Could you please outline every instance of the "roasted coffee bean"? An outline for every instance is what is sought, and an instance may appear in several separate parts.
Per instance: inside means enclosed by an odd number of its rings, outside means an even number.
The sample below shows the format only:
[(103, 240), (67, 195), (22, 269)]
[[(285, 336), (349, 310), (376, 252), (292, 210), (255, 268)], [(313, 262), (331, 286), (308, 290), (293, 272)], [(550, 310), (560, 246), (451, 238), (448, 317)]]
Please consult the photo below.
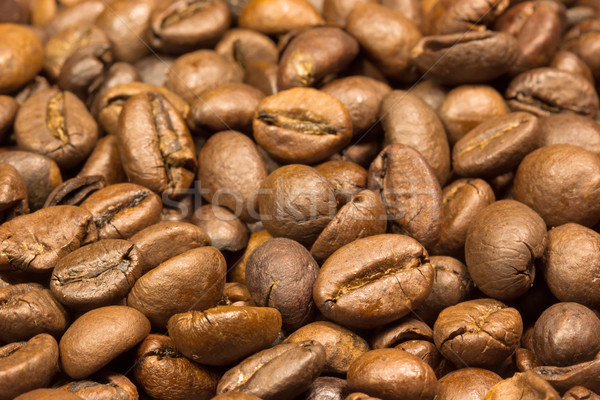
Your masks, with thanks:
[(111, 65), (106, 72), (104, 72), (102, 76), (98, 77), (87, 90), (87, 104), (91, 114), (96, 117), (99, 111), (99, 105), (101, 100), (105, 95), (109, 89), (120, 84), (125, 84), (137, 81), (141, 81), (142, 79), (136, 68), (131, 64), (123, 62), (118, 62)]
[(431, 79), (424, 79), (412, 86), (411, 91), (412, 94), (420, 98), (434, 110), (439, 113), (448, 91), (448, 89), (440, 84), (436, 81)]
[(202, 400), (210, 400), (216, 391), (217, 379), (217, 374), (207, 368), (193, 362), (184, 357), (177, 351), (173, 342), (168, 336), (149, 334), (139, 346), (136, 352), (136, 360), (133, 371), (137, 383), (153, 398), (159, 400), (183, 400), (192, 398)]
[(294, 343), (309, 340), (313, 340), (319, 343), (324, 347), (326, 356), (326, 362), (323, 371), (324, 374), (328, 374), (343, 375), (347, 373), (348, 369), (352, 362), (362, 354), (370, 350), (368, 343), (362, 338), (353, 332), (329, 321), (317, 321), (304, 326), (289, 335), (284, 341), (284, 343)]
[(95, 309), (84, 314), (73, 322), (62, 337), (59, 344), (62, 370), (73, 379), (81, 379), (86, 378), (99, 370), (112, 360), (122, 353), (132, 348), (150, 333), (150, 323), (146, 317), (138, 311), (130, 307), (122, 306), (109, 306)]
[(214, 51), (210, 50), (197, 50), (197, 51), (185, 54), (177, 58), (167, 72), (167, 79), (165, 83), (166, 88), (176, 93), (190, 104), (200, 96), (204, 91), (213, 89), (225, 83), (241, 82), (243, 77), (242, 69), (234, 62), (224, 58)]
[(367, 187), (367, 179), (368, 175), (366, 170), (358, 164), (348, 161), (336, 160), (324, 162), (314, 168), (326, 178), (334, 189), (338, 206), (345, 204), (355, 195)]
[(413, 237), (426, 248), (431, 248), (439, 238), (441, 227), (442, 194), (440, 186), (433, 170), (421, 154), (413, 148), (403, 144), (390, 144), (382, 151), (373, 162), (369, 169), (368, 188), (381, 196), (391, 222), (392, 229), (396, 229)]
[(0, 26), (0, 45), (2, 48), (1, 55), (0, 68), (3, 72), (0, 81), (0, 93), (3, 94), (13, 92), (20, 88), (35, 76), (42, 69), (43, 51), (42, 44), (33, 31), (26, 26), (9, 23), (2, 23)]
[(82, 247), (70, 253), (59, 260), (54, 269), (50, 283), (50, 288), (52, 292), (61, 303), (72, 309), (85, 310), (114, 304), (125, 297), (142, 273), (142, 261), (139, 251), (131, 241), (117, 239), (104, 239)]
[(363, 393), (359, 392), (355, 392), (353, 393), (352, 393), (345, 398), (345, 400), (382, 400), (379, 398), (373, 397)]
[(513, 79), (506, 90), (505, 96), (510, 107), (516, 111), (526, 111), (539, 116), (562, 113), (573, 113), (591, 117), (595, 116), (599, 108), (598, 95), (593, 86), (586, 78), (581, 75), (548, 67), (529, 70), (520, 74)]
[(538, 120), (534, 115), (524, 112), (515, 112), (488, 119), (475, 127), (455, 144), (452, 154), (452, 164), (456, 173), (462, 176), (497, 176), (513, 170), (528, 153), (535, 149), (538, 132)]
[(348, 146), (337, 154), (333, 155), (330, 159), (334, 161), (338, 160), (354, 162), (364, 168), (368, 168), (370, 164), (378, 154), (382, 146), (378, 141), (371, 140), (363, 143), (357, 142)]
[(237, 63), (244, 69), (250, 65), (256, 63), (277, 64), (279, 57), (277, 46), (268, 36), (254, 30), (241, 28), (234, 28), (227, 31), (215, 47), (216, 52), (226, 59)]
[(314, 380), (307, 391), (299, 398), (303, 400), (344, 400), (347, 393), (347, 383), (345, 379), (338, 378), (334, 377), (322, 376)]
[(353, 241), (340, 249), (327, 259), (320, 271), (314, 286), (313, 294), (315, 302), (320, 311), (328, 318), (343, 325), (358, 328), (370, 328), (383, 325), (405, 316), (412, 310), (420, 306), (432, 290), (433, 280), (433, 268), (430, 263), (425, 249), (415, 240), (406, 236), (389, 234), (372, 236)]
[(518, 43), (514, 37), (505, 33), (484, 30), (436, 36), (427, 36), (421, 39), (412, 51), (412, 61), (425, 76), (436, 79), (442, 83), (451, 85), (486, 82), (496, 78), (507, 72), (517, 59), (519, 54)]
[[(198, 173), (203, 197), (213, 204), (225, 207), (232, 211), (244, 221), (251, 221), (259, 219), (258, 206), (258, 196), (260, 188), (267, 176), (266, 165), (253, 141), (243, 134), (233, 131), (224, 131), (211, 136), (200, 151), (198, 159), (199, 168)], [(221, 167), (228, 164), (227, 169)]]
[(577, 303), (566, 302), (554, 304), (545, 310), (536, 322), (533, 331), (533, 349), (537, 358), (545, 365), (558, 366), (569, 366), (593, 360), (600, 350), (600, 337), (597, 333), (600, 329), (600, 320), (591, 309)]
[(277, 83), (277, 77), (278, 67), (276, 63), (255, 62), (245, 66), (245, 72), (243, 82), (256, 88), (267, 95), (273, 95), (278, 92)]
[(406, 74), (410, 67), (411, 49), (421, 40), (421, 33), (414, 23), (399, 12), (375, 3), (365, 2), (355, 6), (347, 18), (346, 30), (358, 41), (369, 57), (385, 76), (398, 80), (406, 80)]
[(24, 393), (14, 399), (21, 400), (81, 400), (82, 398), (74, 394), (70, 393), (65, 393), (65, 391), (58, 389), (37, 389)]
[(253, 123), (254, 137), (257, 143), (263, 147), (276, 160), (288, 163), (305, 163), (310, 164), (323, 161), (339, 151), (349, 143), (352, 136), (352, 121), (349, 113), (345, 106), (331, 95), (311, 88), (296, 88), (287, 90), (265, 98), (259, 103)]
[(16, 100), (11, 97), (3, 95), (0, 95), (0, 140), (4, 138), (4, 137), (8, 132), (12, 131), (13, 123), (19, 107), (19, 105)]
[(567, 391), (562, 398), (564, 400), (600, 400), (600, 396), (592, 392), (588, 389), (584, 387), (580, 386), (575, 386)]
[(228, 209), (214, 205), (208, 204), (197, 209), (194, 213), (191, 219), (191, 223), (202, 229), (209, 237), (212, 245), (220, 250), (237, 251), (244, 249), (247, 245), (249, 232), (246, 226), (235, 214), (231, 213)]
[(245, 272), (248, 258), (259, 246), (268, 240), (272, 239), (273, 237), (268, 231), (264, 230), (260, 230), (260, 231), (252, 233), (249, 238), (246, 248), (242, 257), (233, 267), (228, 270), (228, 281), (237, 282), (245, 285)]
[(124, 375), (106, 370), (103, 370), (93, 376), (89, 380), (75, 381), (64, 385), (59, 388), (84, 399), (107, 398), (112, 398), (122, 400), (138, 400), (138, 392), (136, 386)]
[(154, 10), (150, 18), (150, 31), (149, 37), (151, 46), (159, 51), (178, 54), (194, 50), (200, 47), (212, 47), (226, 30), (230, 23), (230, 14), (224, 1), (220, 0), (180, 0), (161, 4)]
[(464, 245), (466, 238), (468, 229), (476, 214), (483, 209), (495, 201), (495, 195), (490, 185), (481, 179), (468, 179), (459, 179), (444, 187), (442, 193), (442, 217), (440, 237), (438, 241), (431, 249), (431, 254), (442, 255), (447, 255), (462, 259), (464, 258)]
[(522, 203), (512, 200), (501, 200), (490, 205), (478, 213), (469, 227), (465, 244), (465, 258), (469, 273), (477, 287), (488, 296), (504, 300), (513, 300), (525, 293), (531, 287), (535, 277), (535, 261), (542, 256), (546, 245), (546, 228), (543, 219), (534, 211)]
[(409, 340), (417, 340), (415, 339), (433, 341), (433, 331), (426, 323), (418, 319), (408, 316), (407, 316), (399, 320), (376, 330), (370, 340), (371, 345), (374, 349), (390, 347), (395, 347)]
[(192, 310), (202, 311), (215, 306), (222, 296), (226, 274), (226, 264), (225, 259), (217, 249), (209, 246), (205, 246), (187, 251), (165, 261), (142, 276), (135, 284), (127, 297), (127, 304), (143, 313), (154, 326), (163, 329), (167, 324), (169, 318), (175, 314)]
[[(51, 336), (47, 334), (40, 334), (35, 336), (26, 342), (16, 342), (0, 347), (0, 398), (3, 400), (8, 400), (12, 399), (20, 394), (31, 390), (49, 385), (53, 377), (58, 371), (58, 367), (59, 349), (56, 340)], [(37, 397), (29, 397), (32, 399)]]
[(445, 400), (482, 399), (491, 387), (502, 380), (500, 376), (493, 372), (484, 369), (476, 368), (463, 368), (449, 373), (439, 380), (439, 390), (436, 399)]
[(69, 322), (69, 316), (63, 307), (53, 296), (49, 290), (36, 283), (22, 283), (0, 288), (0, 339), (9, 343), (28, 339), (40, 333), (46, 333), (58, 337), (65, 331)]
[(585, 77), (589, 81), (593, 83), (594, 81), (594, 77), (590, 69), (587, 65), (583, 60), (573, 53), (565, 50), (559, 50), (555, 55), (551, 62), (548, 66), (561, 70), (581, 75)]
[(508, 6), (510, 2), (506, 0), (478, 0), (474, 1), (466, 0), (442, 0), (434, 3), (432, 9), (425, 14), (424, 31), (430, 35), (437, 35), (455, 33), (461, 33), (471, 31), (481, 31), (486, 29), (486, 25), (491, 25), (496, 18), (503, 13)]
[(600, 392), (600, 358), (597, 357), (595, 360), (565, 367), (545, 366), (535, 367), (532, 371), (540, 376), (552, 385), (558, 392), (564, 392), (574, 386), (584, 386), (597, 393)]
[(219, 305), (247, 306), (256, 306), (256, 304), (252, 298), (249, 291), (245, 285), (237, 282), (226, 282), (223, 291), (223, 296), (220, 301)]
[(47, 207), (59, 205), (79, 205), (92, 193), (105, 187), (106, 183), (103, 177), (99, 175), (94, 175), (90, 176), (81, 176), (70, 179), (57, 186), (48, 196), (43, 207)]
[(212, 400), (261, 400), (261, 399), (253, 395), (237, 392), (228, 392), (212, 397)]
[(60, 89), (71, 92), (83, 101), (87, 102), (90, 89), (108, 70), (113, 61), (110, 45), (95, 45), (77, 49), (65, 62), (58, 78), (58, 85)]
[(432, 342), (425, 340), (408, 340), (394, 347), (407, 352), (421, 359), (433, 369), (437, 377), (444, 376), (452, 368), (449, 361), (444, 358)]
[(441, 312), (434, 325), (434, 340), (437, 347), (445, 357), (459, 367), (465, 367), (469, 366), (487, 368), (495, 368), (514, 353), (519, 345), (523, 329), (522, 319), (518, 311), (494, 299), (478, 299), (460, 303), (454, 306), (448, 307)]
[(600, 38), (598, 34), (598, 28), (600, 25), (600, 20), (597, 13), (595, 17), (583, 21), (572, 28), (564, 36), (564, 44), (563, 48), (574, 53), (578, 56), (589, 66), (596, 80), (600, 79), (600, 60), (597, 53), (598, 46), (600, 43)]
[[(165, 97), (158, 93), (143, 93), (130, 98), (123, 107), (119, 120), (117, 136), (119, 141), (120, 154), (123, 168), (130, 182), (144, 186), (160, 194), (172, 199), (180, 197), (185, 190), (189, 188), (194, 180), (197, 166), (194, 143), (184, 121), (175, 108)], [(144, 142), (145, 146), (139, 146), (140, 142)]]
[(105, 185), (110, 185), (121, 182), (125, 180), (125, 174), (121, 163), (118, 145), (118, 138), (114, 135), (109, 135), (99, 140), (79, 173), (79, 176), (102, 176), (107, 184)]
[(29, 210), (27, 187), (23, 179), (17, 170), (9, 164), (0, 162), (0, 221), (7, 221), (24, 214), (28, 214)]
[(245, 28), (253, 29), (268, 35), (277, 35), (289, 32), (294, 30), (323, 24), (324, 22), (316, 9), (307, 0), (251, 0), (244, 7), (239, 17), (238, 23), (240, 27)]
[(142, 229), (159, 221), (161, 209), (161, 202), (160, 197), (144, 187), (130, 183), (122, 183), (109, 186), (93, 193), (81, 204), (82, 208), (92, 213), (94, 224), (98, 231), (99, 239), (127, 239)]
[(56, 13), (44, 28), (45, 28), (48, 37), (53, 37), (59, 32), (67, 29), (75, 25), (92, 25), (99, 15), (103, 12), (106, 7), (106, 3), (104, 3), (100, 0), (82, 0), (73, 5), (73, 3), (56, 11)]
[(600, 219), (600, 204), (597, 200), (600, 193), (597, 189), (600, 185), (600, 158), (593, 153), (580, 147), (566, 144), (559, 144), (535, 150), (524, 158), (519, 167), (515, 176), (514, 187), (514, 198), (534, 209), (544, 220), (548, 226), (556, 226), (569, 222), (578, 223), (587, 226), (594, 226)]
[(201, 364), (222, 366), (229, 365), (271, 345), (281, 330), (281, 315), (278, 310), (270, 307), (253, 307), (219, 306), (205, 311), (190, 311), (172, 316), (168, 324), (169, 335), (174, 342), (177, 349), (185, 356)]
[(592, 119), (582, 116), (574, 114), (554, 114), (539, 119), (539, 127), (537, 137), (537, 143), (538, 147), (550, 146), (556, 144), (570, 144), (582, 147), (600, 156), (600, 124)]
[(249, 357), (225, 373), (220, 380), (217, 387), (217, 394), (235, 391), (257, 396), (264, 400), (291, 399), (304, 391), (320, 374), (326, 362), (325, 349), (318, 342), (310, 340), (294, 343), (281, 344), (257, 353)]
[(569, 223), (552, 229), (547, 233), (548, 243), (543, 257), (542, 272), (549, 289), (559, 300), (577, 302), (597, 309), (600, 305), (600, 295), (598, 281), (594, 279), (598, 273), (598, 254), (596, 250), (600, 244), (600, 235), (596, 232), (579, 224)]
[(433, 109), (418, 97), (406, 91), (395, 90), (384, 97), (381, 103), (380, 116), (385, 135), (385, 144), (403, 144), (412, 147), (422, 155), (433, 170), (440, 184), (444, 184), (448, 178), (450, 166), (450, 152), (447, 138), (443, 125)]
[(501, 94), (496, 91), (493, 87), (486, 85), (462, 85), (449, 91), (443, 100), (439, 110), (439, 115), (447, 132), (450, 143), (453, 144), (457, 142), (471, 130), (481, 123), (491, 118), (507, 114), (509, 110)]
[(55, 187), (62, 183), (62, 178), (60, 170), (55, 162), (48, 157), (35, 153), (20, 151), (7, 151), (0, 153), (0, 162), (8, 164), (15, 168), (24, 181), (27, 188), (27, 195), (29, 207), (32, 211), (42, 208), (47, 197)]
[(338, 249), (347, 244), (357, 239), (379, 234), (383, 234), (386, 232), (387, 220), (386, 210), (385, 206), (381, 200), (380, 196), (369, 190), (364, 190), (352, 197), (349, 202), (342, 207), (335, 216), (322, 231), (315, 241), (310, 250), (311, 254), (317, 261), (321, 262), (326, 259)]
[(15, 269), (30, 272), (46, 272), (52, 270), (60, 259), (89, 241), (94, 241), (98, 235), (93, 222), (93, 216), (85, 209), (73, 206), (56, 206), (48, 207), (33, 213), (20, 216), (0, 225), (0, 269)]
[(141, 258), (143, 261), (143, 273), (145, 273), (171, 258), (190, 250), (198, 247), (207, 246), (211, 244), (210, 238), (203, 230), (192, 224), (184, 222), (174, 221), (163, 221), (148, 227), (140, 231), (131, 237), (130, 240), (139, 250)]
[(26, 24), (29, 20), (30, 16), (30, 11), (28, 6), (25, 2), (18, 0), (7, 0), (0, 5), (0, 22), (3, 23), (9, 22), (14, 23)]
[(286, 238), (275, 238), (260, 245), (249, 257), (247, 261), (245, 277), (247, 288), (258, 306), (274, 307), (280, 311), (282, 318), (283, 328), (288, 331), (292, 331), (312, 320), (315, 308), (312, 296), (312, 289), (320, 267), (303, 245)]
[(524, 373), (518, 373), (513, 376), (498, 383), (491, 388), (483, 398), (483, 400), (517, 400), (526, 398), (533, 400), (561, 400), (560, 395), (544, 379), (532, 372), (529, 371)]
[(432, 368), (418, 357), (398, 349), (377, 349), (365, 353), (351, 364), (347, 377), (349, 389), (353, 391), (359, 391), (386, 400), (405, 398), (424, 400), (433, 400), (438, 391), (438, 383)]
[(282, 54), (279, 62), (278, 83), (279, 90), (284, 90), (296, 87), (305, 87), (316, 86), (328, 76), (338, 73), (347, 67), (359, 52), (358, 42), (351, 36), (339, 28), (331, 27), (316, 27), (302, 32), (294, 37), (286, 47)]
[(291, 164), (280, 168), (271, 173), (264, 182), (259, 197), (259, 209), (263, 225), (270, 234), (276, 237), (286, 237), (297, 241), (305, 245), (311, 245), (321, 232), (334, 216), (336, 207), (333, 189), (327, 180), (316, 170), (305, 165)]

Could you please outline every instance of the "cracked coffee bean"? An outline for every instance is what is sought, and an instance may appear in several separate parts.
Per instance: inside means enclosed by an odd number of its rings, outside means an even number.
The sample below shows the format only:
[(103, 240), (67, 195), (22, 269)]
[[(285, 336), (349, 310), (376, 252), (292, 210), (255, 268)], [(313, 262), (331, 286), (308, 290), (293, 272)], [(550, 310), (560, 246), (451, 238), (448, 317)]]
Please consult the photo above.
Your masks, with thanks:
[(107, 370), (102, 370), (89, 379), (80, 381), (75, 381), (64, 385), (58, 388), (78, 396), (83, 399), (92, 398), (112, 398), (120, 400), (138, 400), (138, 392), (136, 387), (128, 378), (121, 374), (112, 372)]

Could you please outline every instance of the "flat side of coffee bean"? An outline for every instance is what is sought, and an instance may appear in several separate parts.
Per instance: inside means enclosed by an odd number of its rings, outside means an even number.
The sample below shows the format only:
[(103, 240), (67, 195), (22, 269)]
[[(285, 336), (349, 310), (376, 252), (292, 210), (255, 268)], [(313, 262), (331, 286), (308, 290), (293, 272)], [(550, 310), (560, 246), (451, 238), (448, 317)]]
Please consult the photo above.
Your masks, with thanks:
[(46, 207), (60, 205), (79, 205), (92, 193), (105, 187), (106, 183), (104, 177), (100, 175), (94, 175), (90, 176), (81, 176), (70, 179), (57, 186), (48, 196), (44, 205)]

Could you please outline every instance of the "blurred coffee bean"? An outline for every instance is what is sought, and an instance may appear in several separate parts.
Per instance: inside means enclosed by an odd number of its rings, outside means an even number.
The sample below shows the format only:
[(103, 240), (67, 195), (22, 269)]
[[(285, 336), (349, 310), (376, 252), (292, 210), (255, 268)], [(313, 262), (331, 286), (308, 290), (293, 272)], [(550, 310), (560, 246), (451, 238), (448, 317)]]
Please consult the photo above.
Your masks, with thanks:
[(220, 250), (237, 251), (244, 249), (248, 242), (249, 233), (246, 226), (235, 214), (231, 213), (228, 209), (214, 205), (208, 204), (197, 209), (194, 213), (190, 222), (204, 231), (209, 237), (212, 245)]
[(323, 24), (324, 21), (316, 9), (307, 0), (250, 0), (244, 7), (239, 17), (238, 23), (240, 27), (245, 28), (253, 29), (268, 35), (279, 35), (294, 30)]
[(2, 49), (0, 52), (0, 68), (3, 72), (0, 78), (0, 94), (4, 94), (13, 92), (19, 89), (36, 75), (42, 69), (43, 52), (43, 48), (40, 41), (31, 29), (24, 25), (19, 25), (11, 23), (0, 23), (0, 46)]

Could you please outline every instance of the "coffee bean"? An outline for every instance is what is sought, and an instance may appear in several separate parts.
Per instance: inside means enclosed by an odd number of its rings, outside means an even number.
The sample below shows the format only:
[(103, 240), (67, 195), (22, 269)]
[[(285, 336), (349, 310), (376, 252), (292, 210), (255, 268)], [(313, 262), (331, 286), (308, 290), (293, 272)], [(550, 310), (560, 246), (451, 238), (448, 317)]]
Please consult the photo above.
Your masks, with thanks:
[(391, 347), (396, 347), (409, 340), (422, 340), (433, 341), (433, 331), (427, 324), (419, 319), (414, 318), (410, 316), (407, 316), (399, 320), (375, 331), (370, 340), (371, 346), (375, 349)]
[(95, 398), (114, 398), (120, 400), (138, 400), (138, 392), (136, 386), (124, 375), (106, 370), (103, 370), (93, 376), (91, 379), (71, 382), (58, 388), (64, 390), (68, 393), (71, 393), (84, 399)]
[(61, 304), (57, 301), (49, 290), (36, 283), (22, 283), (0, 288), (0, 324), (1, 328), (0, 339), (9, 343), (29, 339), (37, 334), (46, 333), (58, 338), (66, 329), (69, 322), (69, 316)]
[(567, 391), (563, 396), (563, 400), (581, 400), (583, 399), (596, 400), (600, 399), (600, 396), (592, 392), (588, 389), (584, 387), (580, 386), (575, 386)]
[(235, 214), (231, 213), (228, 209), (214, 205), (207, 204), (197, 209), (192, 217), (191, 222), (205, 232), (209, 237), (212, 245), (220, 250), (236, 251), (241, 250), (247, 245), (249, 232), (246, 226)]
[(226, 282), (223, 291), (223, 296), (218, 305), (246, 306), (256, 306), (256, 304), (252, 298), (250, 293), (245, 285), (237, 282)]
[(253, 395), (237, 392), (228, 392), (212, 397), (212, 400), (261, 400), (261, 399)]
[(88, 102), (90, 95), (91, 88), (99, 81), (108, 70), (113, 61), (111, 49), (110, 45), (103, 45), (87, 46), (76, 50), (65, 62), (58, 78), (58, 85), (61, 90), (68, 91), (74, 94), (84, 102)]
[(100, 101), (105, 96), (109, 89), (118, 85), (130, 83), (143, 80), (142, 79), (139, 72), (133, 65), (125, 62), (116, 62), (109, 67), (101, 76), (97, 78), (87, 90), (87, 104), (92, 115), (98, 117)]
[(132, 348), (150, 333), (150, 324), (147, 318), (138, 311), (130, 307), (122, 306), (109, 306), (95, 309), (84, 314), (73, 322), (62, 337), (59, 344), (62, 370), (73, 379), (82, 379), (88, 377), (99, 370), (112, 360), (122, 353)]
[(491, 24), (497, 16), (502, 15), (504, 11), (508, 8), (510, 2), (505, 0), (497, 0), (491, 1), (479, 0), (475, 1), (463, 0), (443, 0), (445, 1), (434, 2), (430, 11), (425, 13), (424, 30), (428, 35), (437, 35), (455, 33), (461, 33), (471, 31), (480, 31), (485, 30), (486, 26)]
[(594, 78), (592, 73), (590, 69), (584, 61), (575, 54), (571, 52), (564, 50), (558, 50), (555, 54), (549, 66), (561, 70), (581, 75), (589, 81), (594, 83)]
[(0, 139), (3, 139), (8, 132), (12, 131), (13, 123), (19, 107), (19, 105), (16, 100), (11, 97), (3, 95), (0, 95)]
[(345, 399), (347, 388), (347, 383), (345, 379), (333, 377), (321, 376), (314, 380), (307, 391), (299, 398), (303, 400), (341, 400)]
[(354, 162), (339, 160), (325, 162), (316, 166), (315, 169), (327, 179), (334, 190), (338, 206), (345, 204), (355, 195), (367, 186), (367, 179), (368, 175), (366, 170), (362, 167)]
[(253, 307), (220, 306), (203, 311), (190, 311), (172, 316), (168, 323), (169, 335), (173, 340), (177, 349), (188, 358), (201, 364), (222, 366), (229, 365), (271, 345), (276, 338), (281, 328), (281, 314), (276, 309), (269, 307)]
[(434, 370), (436, 377), (441, 377), (446, 375), (448, 371), (452, 369), (452, 368), (448, 360), (443, 357), (432, 342), (425, 340), (409, 340), (394, 347), (401, 350), (402, 350), (421, 359), (426, 363)]
[(449, 373), (439, 380), (439, 391), (436, 399), (443, 400), (460, 400), (468, 398), (483, 398), (490, 388), (503, 379), (500, 376), (488, 370), (477, 368), (463, 368)]
[(550, 146), (556, 144), (570, 144), (579, 146), (600, 156), (600, 124), (589, 118), (574, 114), (554, 114), (539, 119), (539, 127), (537, 137), (537, 143), (538, 147)]
[(0, 82), (0, 93), (3, 94), (13, 92), (20, 88), (35, 76), (42, 69), (43, 51), (42, 44), (32, 30), (25, 26), (9, 23), (2, 23), (0, 26), (0, 45), (2, 48), (0, 67), (3, 72)]
[(121, 163), (118, 145), (118, 138), (114, 135), (109, 135), (99, 140), (78, 175), (83, 177), (96, 176), (102, 176), (107, 186), (125, 181), (125, 174)]
[(92, 193), (105, 187), (106, 183), (104, 179), (101, 175), (94, 175), (90, 176), (81, 176), (70, 179), (57, 186), (48, 196), (43, 207), (47, 207), (59, 205), (79, 205)]
[(15, 398), (19, 400), (81, 400), (81, 397), (71, 393), (65, 393), (65, 391), (58, 389), (36, 389), (23, 394)]
[(240, 27), (245, 28), (253, 29), (268, 35), (279, 35), (297, 29), (324, 24), (324, 21), (316, 9), (307, 0), (250, 0), (243, 9), (239, 17), (238, 23)]
[(596, 80), (600, 78), (600, 62), (596, 50), (599, 43), (598, 27), (599, 23), (597, 14), (595, 18), (591, 18), (583, 21), (572, 28), (564, 35), (564, 49), (573, 52), (578, 56), (588, 65)]
[(272, 239), (273, 237), (269, 232), (265, 230), (261, 230), (250, 235), (246, 248), (242, 257), (233, 267), (228, 270), (228, 280), (234, 282), (238, 282), (245, 285), (245, 272), (249, 256), (262, 244), (268, 240)]
[(359, 392), (355, 392), (353, 393), (352, 393), (345, 398), (345, 400), (382, 400), (379, 398), (373, 397), (363, 393)]
[(272, 65), (277, 64), (279, 57), (277, 46), (268, 36), (254, 30), (241, 28), (234, 28), (227, 31), (215, 47), (215, 51), (224, 58), (230, 61), (235, 62), (245, 69), (249, 66), (256, 63), (262, 63)]
[(401, 318), (420, 305), (430, 293), (433, 283), (433, 268), (430, 263), (425, 249), (415, 240), (405, 236), (388, 234), (372, 236), (356, 240), (335, 252), (322, 266), (314, 286), (313, 294), (316, 305), (327, 318), (346, 326), (361, 328), (380, 326)]
[(61, 8), (50, 20), (45, 27), (48, 37), (52, 37), (58, 34), (60, 31), (65, 30), (75, 25), (92, 25), (97, 18), (106, 8), (106, 4), (99, 0), (83, 0), (67, 7)]
[(281, 344), (257, 353), (247, 358), (239, 364), (226, 372), (220, 380), (217, 387), (217, 395), (231, 391), (236, 391), (257, 396), (264, 400), (269, 400), (293, 398), (307, 389), (308, 385), (317, 378), (322, 370), (326, 360), (325, 349), (317, 342), (309, 340), (295, 343)]
[(28, 213), (29, 209), (27, 189), (25, 182), (17, 170), (9, 164), (5, 163), (0, 163), (0, 221), (7, 221), (16, 217)]
[(543, 379), (534, 373), (530, 372), (518, 373), (511, 378), (503, 380), (492, 387), (483, 398), (485, 400), (515, 400), (523, 398), (534, 400), (561, 400), (560, 395)]
[(532, 371), (544, 379), (554, 387), (557, 391), (564, 392), (574, 386), (585, 386), (596, 393), (600, 392), (600, 359), (596, 358), (595, 360), (573, 365), (566, 367), (545, 366), (535, 367)]

